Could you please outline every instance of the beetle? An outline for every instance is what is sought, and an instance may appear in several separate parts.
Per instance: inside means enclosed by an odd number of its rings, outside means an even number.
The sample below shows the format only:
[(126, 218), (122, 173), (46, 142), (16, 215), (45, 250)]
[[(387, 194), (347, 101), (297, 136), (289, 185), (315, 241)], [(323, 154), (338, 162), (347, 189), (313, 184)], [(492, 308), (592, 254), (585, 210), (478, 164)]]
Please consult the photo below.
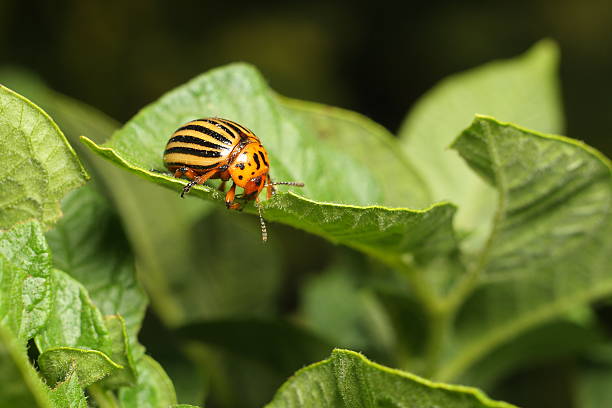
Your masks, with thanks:
[[(193, 186), (203, 184), (208, 180), (218, 178), (222, 180), (219, 190), (224, 191), (226, 182), (231, 179), (232, 185), (225, 195), (225, 204), (228, 209), (239, 210), (243, 207), (235, 199), (255, 200), (259, 213), (263, 241), (267, 241), (267, 232), (259, 204), (259, 195), (265, 187), (268, 200), (276, 191), (274, 185), (287, 185), (303, 187), (305, 183), (297, 182), (273, 182), (269, 174), (270, 167), (268, 155), (259, 138), (249, 129), (233, 121), (217, 117), (209, 117), (190, 121), (177, 129), (171, 136), (166, 146), (163, 156), (164, 165), (177, 178), (187, 177), (190, 181), (181, 191), (181, 197), (188, 193)], [(236, 195), (236, 186), (244, 189), (243, 195)]]

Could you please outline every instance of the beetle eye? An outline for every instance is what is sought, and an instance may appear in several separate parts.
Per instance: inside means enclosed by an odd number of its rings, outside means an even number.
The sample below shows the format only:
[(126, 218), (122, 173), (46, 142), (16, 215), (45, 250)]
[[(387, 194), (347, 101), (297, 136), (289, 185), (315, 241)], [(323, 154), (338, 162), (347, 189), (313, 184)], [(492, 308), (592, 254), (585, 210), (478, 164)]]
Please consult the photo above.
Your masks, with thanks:
[(261, 176), (257, 176), (257, 177), (251, 179), (250, 181), (258, 185), (262, 183), (262, 181), (263, 181)]

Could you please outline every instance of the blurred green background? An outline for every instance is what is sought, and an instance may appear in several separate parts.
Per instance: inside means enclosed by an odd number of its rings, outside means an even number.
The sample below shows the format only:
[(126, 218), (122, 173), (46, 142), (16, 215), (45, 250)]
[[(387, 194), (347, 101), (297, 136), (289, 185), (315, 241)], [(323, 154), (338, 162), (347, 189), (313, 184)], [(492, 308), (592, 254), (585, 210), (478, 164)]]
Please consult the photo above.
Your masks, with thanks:
[[(610, 1), (543, 0), (504, 2), (459, 1), (407, 2), (399, 8), (366, 2), (295, 2), (117, 1), (36, 1), (0, 0), (0, 67), (26, 68), (42, 78), (51, 88), (97, 108), (122, 123), (165, 92), (207, 70), (236, 60), (255, 64), (276, 91), (292, 98), (311, 100), (358, 111), (395, 132), (414, 101), (444, 77), (501, 58), (516, 57), (544, 36), (554, 39), (561, 48), (560, 74), (567, 126), (565, 134), (584, 141), (612, 157), (612, 6)], [(366, 268), (377, 268), (348, 250), (335, 248), (321, 239), (278, 225), (269, 226), (275, 242), (261, 252), (255, 220), (223, 215), (218, 225), (249, 230), (250, 249), (263, 253), (261, 270), (269, 272), (269, 292), (260, 292), (260, 311), (247, 302), (242, 308), (256, 316), (285, 315), (302, 308), (313, 318), (327, 319), (329, 309), (343, 313), (344, 304), (318, 305), (318, 298), (327, 298), (325, 289), (358, 293), (353, 299), (356, 320), (365, 316), (378, 324), (377, 306), (357, 289), (372, 284)], [(515, 373), (490, 394), (525, 406), (552, 407), (571, 406), (567, 401), (575, 362), (563, 360), (543, 363)], [(199, 402), (202, 379), (183, 369), (191, 364), (185, 356), (177, 356), (180, 339), (150, 310), (140, 337), (152, 355), (169, 371), (176, 385), (183, 402)], [(201, 358), (211, 370), (223, 371), (242, 387), (242, 400), (266, 401), (285, 377), (270, 374), (253, 376), (262, 370), (258, 362), (241, 363), (232, 353), (216, 354), (195, 347), (188, 352), (190, 360)], [(348, 321), (340, 336), (330, 338), (355, 347), (390, 343), (384, 331), (350, 330), (354, 325)], [(246, 280), (268, 283), (255, 267), (252, 276), (223, 277), (240, 289)], [(210, 387), (222, 391), (218, 400), (231, 400), (232, 387), (212, 378)], [(230, 258), (232, 248), (219, 244), (210, 250), (212, 254), (228, 252), (216, 267), (223, 269), (222, 261)], [(190, 281), (183, 280), (183, 287), (173, 287), (175, 293), (186, 294), (200, 289)], [(370, 346), (368, 355), (384, 364), (388, 355)], [(610, 323), (610, 303), (598, 306), (599, 317)], [(207, 279), (221, 287), (231, 286), (212, 271)], [(240, 305), (223, 294), (219, 309)], [(294, 362), (289, 360), (279, 371), (292, 373)], [(247, 387), (254, 376), (253, 388), (266, 388), (263, 396)], [(313, 298), (299, 299), (302, 286)], [(224, 406), (213, 399), (208, 406)], [(238, 289), (236, 299), (245, 299)], [(208, 381), (209, 372), (200, 373)]]
[(562, 48), (561, 77), (567, 121), (567, 135), (588, 142), (610, 156), (612, 127), (612, 6), (608, 0), (543, 0), (504, 2), (461, 1), (405, 2), (402, 7), (377, 5), (365, 1), (337, 2), (163, 1), (35, 1), (3, 0), (0, 4), (0, 63), (27, 67), (39, 74), (55, 89), (96, 107), (122, 122), (164, 92), (211, 68), (233, 61), (250, 61), (261, 70), (274, 89), (287, 96), (321, 102), (356, 110), (395, 131), (409, 108), (420, 95), (445, 76), (500, 58), (515, 56), (543, 37), (554, 38)]

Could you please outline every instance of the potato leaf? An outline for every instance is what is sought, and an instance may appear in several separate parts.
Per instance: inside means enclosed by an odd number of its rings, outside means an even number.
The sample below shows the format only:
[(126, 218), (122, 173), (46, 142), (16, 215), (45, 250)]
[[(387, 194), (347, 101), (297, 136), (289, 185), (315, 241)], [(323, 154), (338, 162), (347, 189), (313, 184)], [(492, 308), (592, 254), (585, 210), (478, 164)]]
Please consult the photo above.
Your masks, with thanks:
[(498, 207), (487, 242), (466, 276), (463, 287), (456, 292), (457, 297), (471, 293), (458, 315), (453, 356), (440, 373), (442, 379), (451, 378), (492, 347), (543, 321), (559, 315), (574, 307), (612, 293), (612, 276), (609, 271), (612, 251), (612, 174), (610, 162), (597, 151), (572, 139), (538, 133), (488, 117), (478, 116), (453, 145), (471, 167), (498, 190)]
[(65, 193), (84, 183), (88, 176), (61, 131), (48, 115), (28, 100), (0, 84), (0, 149), (3, 153), (0, 174), (0, 229), (6, 229), (20, 222), (38, 220), (48, 229), (61, 214), (59, 202)]
[[(280, 193), (263, 204), (266, 218), (288, 224), (378, 256), (390, 261), (395, 261), (406, 252), (415, 252), (425, 247), (446, 250), (455, 242), (450, 229), (450, 221), (455, 208), (448, 204), (439, 204), (420, 211), (386, 207), (387, 203), (398, 204), (397, 197), (387, 198), (376, 181), (381, 177), (374, 174), (375, 169), (362, 166), (347, 149), (342, 149), (340, 143), (327, 143), (321, 139), (319, 130), (301, 114), (297, 116), (280, 103), (277, 97), (266, 85), (257, 71), (247, 65), (236, 64), (211, 71), (170, 92), (135, 116), (105, 144), (100, 146), (85, 137), (84, 142), (101, 155), (130, 171), (178, 191), (187, 182), (149, 170), (163, 170), (161, 157), (169, 135), (185, 121), (204, 116), (219, 116), (231, 118), (247, 126), (260, 136), (270, 155), (272, 175), (275, 180), (298, 180), (306, 183), (306, 187), (297, 193)], [(427, 193), (423, 191), (422, 183), (410, 183), (412, 194), (405, 193), (404, 207), (422, 207)], [(222, 194), (209, 186), (195, 188), (191, 194), (221, 203)], [(397, 164), (397, 180), (413, 180), (417, 177), (408, 165)], [(388, 145), (394, 141), (385, 134), (379, 134), (370, 138), (388, 138), (379, 148), (388, 151)], [(336, 131), (353, 132), (353, 127), (337, 125)], [(361, 132), (372, 132), (371, 126), (362, 126)]]
[(51, 280), (51, 261), (47, 245), (40, 224), (36, 222), (32, 222), (18, 225), (7, 231), (0, 231), (0, 322), (16, 336), (21, 340), (23, 344), (41, 330), (45, 325), (51, 311), (54, 298), (54, 292)]
[(491, 400), (480, 391), (473, 388), (436, 383), (421, 378), (398, 370), (394, 370), (374, 363), (357, 353), (338, 349), (333, 352), (330, 358), (300, 370), (280, 388), (273, 400), (266, 408), (315, 408), (354, 408), (383, 406), (409, 408), (434, 407), (457, 408), (475, 408), (479, 407), (512, 408), (510, 404)]

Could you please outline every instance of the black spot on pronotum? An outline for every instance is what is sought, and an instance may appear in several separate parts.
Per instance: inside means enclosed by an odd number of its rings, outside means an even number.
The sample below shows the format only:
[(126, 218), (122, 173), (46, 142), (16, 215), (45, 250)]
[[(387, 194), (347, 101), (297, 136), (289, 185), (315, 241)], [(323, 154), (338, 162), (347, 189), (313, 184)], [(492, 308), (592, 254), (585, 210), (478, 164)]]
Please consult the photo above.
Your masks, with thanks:
[(242, 180), (243, 178), (242, 174), (241, 176), (240, 174), (238, 177), (239, 180)]
[(244, 170), (245, 166), (244, 167), (244, 163), (239, 163), (234, 166), (237, 168), (241, 168), (239, 169)]
[(254, 175), (255, 174), (254, 170), (252, 173), (251, 171), (251, 175)]
[(259, 169), (260, 169), (260, 161), (258, 155), (255, 153), (253, 153), (253, 158), (256, 164), (256, 168)]
[(265, 166), (269, 167), (269, 164), (268, 164), (262, 151), (259, 151), (259, 156), (260, 156), (262, 160), (265, 165)]

